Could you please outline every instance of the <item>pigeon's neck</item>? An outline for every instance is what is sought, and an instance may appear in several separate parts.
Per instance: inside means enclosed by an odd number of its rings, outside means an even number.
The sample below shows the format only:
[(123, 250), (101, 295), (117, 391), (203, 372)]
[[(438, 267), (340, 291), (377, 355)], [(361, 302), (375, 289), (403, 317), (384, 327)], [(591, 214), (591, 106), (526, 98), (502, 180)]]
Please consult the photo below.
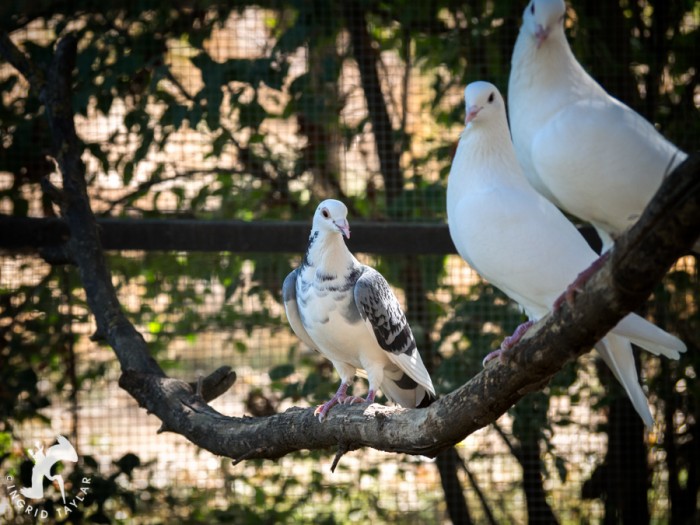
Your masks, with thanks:
[(327, 274), (336, 274), (340, 272), (344, 272), (348, 266), (348, 261), (353, 259), (352, 255), (349, 251), (340, 233), (329, 233), (316, 230), (312, 232), (309, 240), (309, 244), (303, 265), (320, 270)]
[(462, 196), (492, 186), (529, 186), (517, 160), (504, 116), (502, 125), (497, 123), (489, 129), (481, 129), (477, 127), (471, 127), (465, 130), (460, 140), (449, 177), (447, 194), (448, 214), (452, 213)]
[(506, 122), (505, 115), (499, 121), (489, 122), (487, 126), (471, 126), (465, 130), (460, 139), (459, 147), (469, 152), (469, 163), (473, 165), (496, 164), (510, 168), (519, 166), (512, 144), (510, 133)]
[[(574, 57), (563, 30), (559, 28), (551, 33), (548, 39), (538, 48), (536, 40), (525, 30), (521, 28), (513, 52), (508, 93), (509, 97), (509, 107), (524, 107), (536, 104), (538, 109), (537, 118), (547, 119), (550, 115), (572, 99), (583, 95), (586, 90), (595, 89), (594, 82)], [(516, 121), (519, 115), (515, 114), (510, 117)]]

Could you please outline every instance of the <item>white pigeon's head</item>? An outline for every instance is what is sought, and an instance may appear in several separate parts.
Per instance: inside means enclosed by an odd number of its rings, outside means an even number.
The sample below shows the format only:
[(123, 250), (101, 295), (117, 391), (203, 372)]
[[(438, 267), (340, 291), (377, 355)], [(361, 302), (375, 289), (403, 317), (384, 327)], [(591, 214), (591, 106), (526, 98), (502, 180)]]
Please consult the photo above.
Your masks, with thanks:
[(563, 35), (563, 22), (565, 18), (566, 6), (564, 0), (531, 0), (523, 12), (523, 20), (522, 29), (537, 41), (538, 48), (554, 33), (561, 31)]
[(332, 199), (327, 199), (320, 203), (315, 213), (313, 221), (313, 230), (328, 233), (339, 233), (349, 239), (350, 237), (350, 228), (347, 219), (347, 208), (342, 202)]
[(465, 89), (465, 102), (466, 110), (465, 125), (470, 126), (480, 126), (490, 123), (499, 123), (501, 119), (505, 119), (505, 105), (504, 100), (496, 86), (488, 82), (482, 81), (476, 81), (469, 84)]

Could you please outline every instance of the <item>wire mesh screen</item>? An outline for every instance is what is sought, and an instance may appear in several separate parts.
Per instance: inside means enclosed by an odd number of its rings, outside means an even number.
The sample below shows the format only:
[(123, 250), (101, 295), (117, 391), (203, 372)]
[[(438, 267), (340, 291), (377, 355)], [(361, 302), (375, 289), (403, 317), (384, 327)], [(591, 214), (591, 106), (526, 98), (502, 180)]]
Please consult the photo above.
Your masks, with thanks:
[[(96, 329), (77, 270), (53, 260), (50, 253), (5, 252), (0, 267), (1, 399), (0, 471), (6, 481), (0, 494), (0, 514), (9, 522), (34, 522), (37, 508), (48, 509), (50, 519), (118, 523), (341, 523), (371, 520), (382, 523), (684, 523), (698, 516), (697, 415), (698, 275), (695, 257), (679, 259), (641, 313), (685, 341), (690, 350), (676, 363), (640, 351), (636, 361), (657, 424), (647, 431), (612, 374), (594, 353), (568, 364), (543, 390), (531, 393), (498, 420), (434, 459), (362, 449), (347, 453), (331, 473), (335, 451), (300, 452), (272, 461), (251, 460), (236, 464), (199, 449), (177, 434), (159, 431), (160, 424), (119, 387), (120, 367), (111, 348), (93, 339)], [(353, 222), (445, 223), (445, 186), (456, 144), (464, 125), (464, 86), (475, 79), (493, 81), (506, 97), (510, 59), (525, 2), (473, 2), (468, 5), (423, 0), (411, 2), (235, 2), (230, 4), (134, 2), (103, 6), (86, 3), (7, 7), (2, 29), (37, 68), (48, 70), (57, 41), (69, 34), (77, 35), (78, 52), (73, 81), (73, 108), (93, 211), (99, 218), (276, 221), (311, 221), (316, 205), (327, 197), (344, 201)], [(283, 279), (300, 262), (304, 249), (280, 253), (271, 236), (269, 252), (235, 253), (221, 246), (213, 251), (109, 250), (108, 263), (122, 306), (167, 374), (190, 382), (226, 364), (239, 376), (233, 388), (210, 404), (222, 414), (264, 417), (297, 405), (313, 407), (335, 393), (339, 378), (328, 361), (304, 345), (289, 328), (280, 296)], [(698, 10), (697, 2), (575, 2), (567, 5), (566, 30), (575, 56), (613, 94), (641, 113), (685, 152), (693, 150), (700, 136), (697, 74)], [(388, 279), (406, 314), (439, 395), (451, 393), (481, 370), (481, 359), (526, 319), (515, 305), (453, 253), (425, 254), (408, 244), (394, 254), (355, 253)], [(41, 99), (8, 61), (0, 65), (3, 104), (0, 122), (0, 214), (20, 217), (58, 217), (61, 180)], [(66, 464), (68, 485), (78, 491), (77, 471), (91, 479), (92, 489), (80, 505), (65, 511), (56, 485), (30, 513), (18, 505), (10, 480), (27, 487), (32, 469), (27, 450), (50, 446), (58, 433), (69, 438), (80, 458), (77, 468)], [(176, 245), (179, 225), (171, 220), (168, 235)], [(353, 388), (364, 395), (367, 383), (359, 378)]]

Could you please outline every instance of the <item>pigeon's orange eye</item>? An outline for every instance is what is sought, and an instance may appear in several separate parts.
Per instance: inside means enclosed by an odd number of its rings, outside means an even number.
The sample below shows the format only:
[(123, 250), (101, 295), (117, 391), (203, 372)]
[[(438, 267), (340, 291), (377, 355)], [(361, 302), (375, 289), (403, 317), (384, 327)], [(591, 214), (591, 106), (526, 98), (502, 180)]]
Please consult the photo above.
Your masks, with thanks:
[(322, 211), (322, 215), (324, 218), (328, 218), (331, 216), (326, 208), (323, 208)]

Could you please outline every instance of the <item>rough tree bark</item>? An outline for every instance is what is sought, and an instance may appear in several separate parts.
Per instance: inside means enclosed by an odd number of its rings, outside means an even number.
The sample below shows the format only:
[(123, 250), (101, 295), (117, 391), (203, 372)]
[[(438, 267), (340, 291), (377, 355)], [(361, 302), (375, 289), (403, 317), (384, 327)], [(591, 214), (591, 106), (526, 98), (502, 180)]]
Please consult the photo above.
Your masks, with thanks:
[(100, 333), (115, 351), (122, 368), (120, 383), (139, 403), (162, 421), (162, 430), (177, 432), (201, 448), (240, 461), (249, 458), (277, 458), (296, 450), (338, 447), (339, 455), (348, 450), (370, 447), (385, 451), (434, 456), (496, 419), (528, 392), (542, 387), (567, 362), (584, 353), (625, 315), (642, 304), (676, 259), (687, 253), (700, 234), (700, 155), (693, 155), (669, 175), (637, 225), (619, 239), (611, 256), (585, 286), (572, 308), (565, 304), (559, 311), (541, 320), (515, 347), (511, 361), (504, 363), (497, 359), (468, 382), (423, 410), (378, 406), (338, 406), (322, 425), (308, 408), (293, 408), (281, 414), (259, 418), (223, 416), (206, 403), (226, 390), (236, 377), (229, 369), (219, 369), (196, 385), (167, 377), (149, 354), (147, 344), (123, 314), (106, 267), (87, 194), (84, 173), (70, 107), (70, 80), (76, 53), (76, 39), (67, 36), (59, 43), (45, 82), (5, 34), (0, 34), (0, 53), (27, 78), (46, 106), (56, 157), (64, 181), (59, 203), (71, 231), (69, 250), (77, 266)]

